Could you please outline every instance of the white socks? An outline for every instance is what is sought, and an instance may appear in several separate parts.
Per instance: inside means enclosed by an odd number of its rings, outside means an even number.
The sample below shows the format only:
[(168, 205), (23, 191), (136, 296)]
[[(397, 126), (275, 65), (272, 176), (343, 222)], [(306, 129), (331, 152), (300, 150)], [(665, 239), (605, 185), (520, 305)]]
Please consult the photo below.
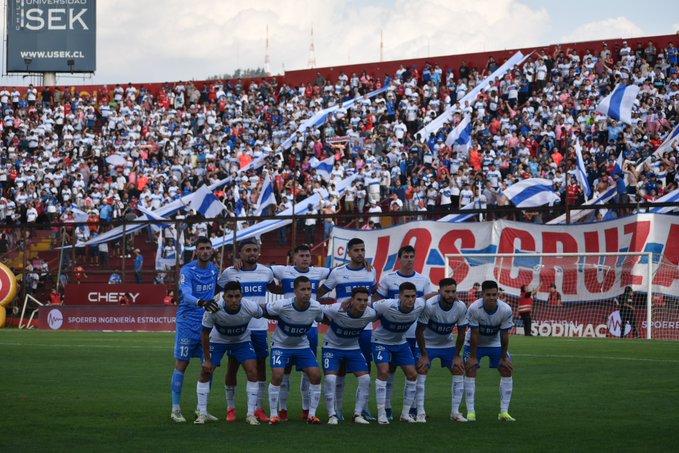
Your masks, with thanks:
[(236, 391), (236, 386), (232, 386), (226, 385), (225, 388), (227, 407), (227, 409), (235, 409), (236, 405), (235, 403)]
[(427, 375), (418, 375), (416, 381), (415, 402), (418, 414), (425, 413), (425, 387), (426, 383)]
[(257, 382), (252, 382), (248, 381), (246, 386), (247, 396), (247, 416), (254, 415), (255, 410), (256, 410), (259, 386)]
[(386, 417), (386, 413), (385, 406), (387, 386), (387, 381), (379, 380), (381, 379), (376, 379), (375, 382), (376, 402), (377, 402), (378, 417)]
[(460, 406), (464, 393), (464, 376), (460, 375), (453, 375), (452, 380), (452, 413), (456, 414), (460, 413)]
[(384, 406), (388, 409), (392, 409), (392, 402), (393, 384), (395, 377), (395, 372), (393, 373), (389, 373), (386, 383), (387, 383), (386, 388), (386, 406)]
[(198, 408), (201, 415), (207, 415), (208, 413), (207, 407), (210, 391), (210, 383), (208, 382), (203, 383), (198, 381), (196, 386), (197, 394)]
[[(280, 386), (276, 386), (272, 384), (269, 384), (268, 392), (269, 396), (270, 417), (272, 418), (278, 416), (277, 411), (278, 404), (279, 402)], [(259, 401), (257, 406), (259, 406)]]
[(325, 386), (324, 390), (326, 407), (327, 408), (328, 416), (329, 417), (336, 415), (335, 404), (335, 397), (337, 376), (329, 374), (325, 376)]
[[(265, 395), (267, 387), (267, 382), (265, 381), (258, 381), (258, 387), (257, 408), (260, 409), (264, 409), (264, 403)], [(275, 410), (277, 406), (272, 408), (272, 410)]]
[(309, 417), (315, 417), (317, 409), (319, 405), (321, 397), (321, 384), (309, 384), (308, 394), (309, 396)]
[(501, 413), (508, 412), (508, 410), (511, 399), (513, 387), (513, 377), (501, 377), (500, 382), (501, 408)]
[(302, 410), (310, 410), (310, 383), (308, 378), (306, 374), (302, 372), (302, 376), (300, 384), (300, 390), (302, 398)]
[(406, 417), (409, 415), (409, 411), (414, 401), (417, 384), (417, 381), (412, 381), (406, 380), (405, 384), (404, 395), (404, 401), (402, 410), (401, 417)]
[(336, 410), (342, 412), (343, 406), (343, 401), (345, 382), (345, 376), (337, 376), (336, 382), (335, 401), (335, 406)]
[(279, 403), (279, 410), (287, 410), (287, 403), (289, 395), (290, 385), (290, 374), (285, 374), (282, 382), (280, 386)]
[(358, 377), (358, 386), (356, 404), (354, 414), (360, 416), (368, 404), (370, 392), (370, 375), (366, 374)]
[(465, 398), (467, 410), (468, 413), (472, 412), (473, 414), (475, 411), (475, 378), (465, 377), (464, 380), (464, 384)]

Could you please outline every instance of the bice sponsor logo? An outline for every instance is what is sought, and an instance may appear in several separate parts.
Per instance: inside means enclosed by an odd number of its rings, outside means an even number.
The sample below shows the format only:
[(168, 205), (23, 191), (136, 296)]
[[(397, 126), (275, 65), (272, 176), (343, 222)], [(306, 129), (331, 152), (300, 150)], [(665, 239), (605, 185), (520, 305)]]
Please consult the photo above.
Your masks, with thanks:
[(48, 313), (47, 320), (49, 327), (53, 330), (57, 330), (61, 328), (64, 319), (63, 315), (59, 309), (53, 309)]

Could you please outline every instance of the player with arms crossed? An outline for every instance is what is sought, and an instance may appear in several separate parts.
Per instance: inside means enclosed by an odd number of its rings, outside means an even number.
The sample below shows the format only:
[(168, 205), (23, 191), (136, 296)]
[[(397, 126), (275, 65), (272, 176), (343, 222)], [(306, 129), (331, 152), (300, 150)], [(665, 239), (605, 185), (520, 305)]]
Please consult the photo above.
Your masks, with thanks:
[(465, 393), (468, 421), (476, 421), (475, 406), (475, 380), (481, 359), (487, 356), (490, 361), (490, 367), (498, 369), (501, 377), (500, 382), (501, 406), (498, 421), (515, 421), (508, 412), (513, 386), (511, 357), (509, 353), (509, 331), (512, 327), (512, 308), (503, 301), (498, 300), (498, 285), (494, 280), (483, 281), (481, 288), (481, 294), (482, 298), (474, 302), (468, 307), (467, 318), (470, 331), (467, 332), (467, 343), (465, 347), (465, 365), (466, 371), (465, 386)]
[(376, 311), (369, 307), (370, 293), (367, 288), (359, 287), (352, 289), (351, 298), (346, 304), (346, 309), (342, 308), (343, 304), (338, 303), (323, 307), (324, 323), (329, 324), (329, 329), (323, 339), (322, 358), (322, 363), (325, 376), (325, 387), (324, 392), (329, 419), (327, 424), (338, 425), (335, 403), (337, 375), (342, 364), (347, 372), (354, 373), (358, 381), (358, 390), (353, 418), (353, 422), (359, 424), (369, 424), (368, 420), (362, 415), (365, 408), (368, 403), (370, 391), (370, 379), (367, 362), (361, 351), (358, 340), (366, 325), (377, 319)]
[[(337, 302), (342, 303), (350, 300), (353, 288), (360, 287), (367, 288), (371, 295), (374, 293), (377, 282), (375, 270), (369, 266), (365, 259), (365, 244), (362, 239), (352, 238), (347, 245), (347, 253), (350, 259), (349, 263), (332, 269), (327, 279), (320, 288), (318, 292), (318, 298), (322, 297), (335, 288)], [(359, 337), (359, 345), (368, 365), (368, 372), (370, 372), (370, 364), (372, 360), (371, 353), (372, 323), (368, 323)], [(340, 421), (344, 420), (343, 415), (344, 370), (339, 371), (336, 383), (336, 406), (337, 416)], [(369, 420), (374, 420), (366, 405), (364, 417)]]
[[(280, 282), (285, 299), (294, 297), (294, 280), (300, 276), (305, 276), (310, 279), (312, 286), (312, 298), (316, 298), (321, 281), (327, 279), (330, 269), (311, 266), (312, 255), (310, 247), (304, 244), (298, 246), (294, 249), (293, 266), (273, 265), (271, 268), (275, 278)], [(279, 397), (279, 406), (278, 416), (281, 421), (287, 421), (287, 403), (290, 387), (290, 376), (291, 368), (287, 367), (285, 371)], [(302, 397), (302, 419), (307, 420), (309, 407), (309, 381), (306, 374), (302, 372), (302, 377), (300, 385), (300, 390)], [(317, 356), (318, 346), (318, 329), (315, 322), (307, 334), (312, 352)]]
[[(398, 298), (400, 284), (407, 281), (411, 282), (415, 285), (418, 298), (428, 299), (438, 294), (433, 289), (430, 281), (428, 278), (414, 270), (416, 255), (415, 249), (410, 244), (401, 248), (398, 252), (399, 266), (399, 270), (384, 274), (378, 286), (374, 300), (383, 299), (391, 299)], [(396, 368), (391, 366), (387, 383), (386, 409), (388, 420), (393, 421), (391, 402), (393, 388), (393, 384)], [(409, 345), (414, 356), (417, 357), (417, 348), (415, 335), (416, 327), (416, 323), (413, 324), (406, 333), (405, 338)], [(415, 400), (417, 401), (421, 394), (423, 395), (426, 376), (418, 375)], [(410, 412), (413, 417), (418, 415), (416, 407), (412, 407)]]
[(241, 285), (236, 281), (230, 281), (224, 286), (222, 297), (218, 298), (218, 310), (213, 313), (204, 312), (202, 324), (202, 346), (204, 358), (200, 376), (197, 385), (197, 397), (200, 414), (194, 424), (204, 424), (207, 420), (207, 409), (210, 390), (210, 382), (215, 368), (220, 366), (222, 357), (226, 354), (242, 365), (247, 377), (247, 412), (246, 423), (253, 425), (259, 425), (260, 423), (254, 413), (256, 409), (258, 392), (256, 355), (251, 343), (248, 325), (251, 319), (263, 317), (263, 310), (258, 304), (250, 300), (242, 298)]
[(285, 299), (267, 303), (264, 309), (264, 317), (278, 319), (278, 324), (272, 338), (270, 363), (271, 369), (271, 381), (269, 385), (270, 423), (277, 424), (281, 422), (277, 413), (280, 386), (283, 380), (285, 367), (289, 364), (296, 365), (308, 376), (310, 397), (309, 412), (306, 424), (321, 424), (316, 414), (321, 397), (321, 377), (320, 370), (317, 360), (310, 347), (307, 335), (314, 321), (322, 321), (321, 304), (312, 298), (311, 280), (307, 277), (301, 276), (295, 279), (294, 284), (295, 297), (289, 299)]
[[(201, 330), (202, 320), (205, 310), (213, 312), (219, 308), (214, 300), (219, 270), (212, 262), (213, 250), (211, 242), (208, 238), (201, 236), (195, 240), (195, 255), (197, 259), (183, 266), (180, 272), (180, 302), (176, 316), (175, 367), (172, 377), (172, 406), (171, 419), (176, 422), (181, 423), (187, 422), (181, 412), (180, 405), (185, 371), (192, 357), (202, 357), (201, 338)], [(217, 421), (216, 417), (206, 413), (206, 420), (211, 421)]]
[[(418, 345), (418, 360), (417, 364), (418, 378), (418, 387), (421, 379), (423, 385), (422, 394), (416, 394), (417, 412), (417, 422), (426, 423), (426, 417), (424, 407), (425, 398), (424, 385), (432, 361), (438, 357), (441, 362), (441, 366), (449, 369), (452, 375), (452, 401), (451, 420), (461, 422), (467, 421), (462, 415), (459, 410), (464, 392), (464, 364), (461, 354), (464, 343), (467, 322), (466, 318), (467, 312), (466, 304), (457, 299), (457, 282), (451, 278), (444, 278), (439, 283), (438, 295), (427, 300), (423, 311), (419, 318), (416, 333)], [(454, 343), (452, 332), (457, 325), (457, 338)]]
[[(218, 280), (220, 288), (231, 280), (240, 282), (243, 296), (262, 306), (266, 302), (266, 293), (268, 289), (274, 286), (274, 280), (273, 273), (270, 268), (257, 263), (261, 252), (259, 246), (254, 240), (244, 240), (239, 245), (240, 270), (233, 267), (226, 268)], [(251, 336), (251, 341), (257, 358), (258, 391), (257, 408), (254, 414), (260, 422), (268, 422), (269, 420), (264, 409), (264, 400), (266, 392), (266, 359), (268, 355), (268, 322), (265, 318), (259, 319), (253, 318), (248, 325)], [(236, 421), (235, 401), (237, 380), (238, 362), (230, 358), (226, 375), (225, 384), (227, 403), (227, 423)]]
[(412, 324), (416, 322), (425, 306), (425, 300), (417, 298), (416, 287), (412, 282), (404, 282), (399, 286), (399, 299), (386, 299), (373, 303), (372, 307), (376, 312), (381, 323), (380, 327), (374, 333), (372, 343), (372, 351), (377, 369), (377, 377), (375, 381), (375, 386), (379, 424), (390, 424), (386, 412), (386, 387), (390, 366), (400, 366), (406, 377), (403, 407), (400, 420), (404, 422), (413, 423), (417, 421), (408, 413), (414, 400), (417, 375), (414, 356), (405, 338), (405, 334)]

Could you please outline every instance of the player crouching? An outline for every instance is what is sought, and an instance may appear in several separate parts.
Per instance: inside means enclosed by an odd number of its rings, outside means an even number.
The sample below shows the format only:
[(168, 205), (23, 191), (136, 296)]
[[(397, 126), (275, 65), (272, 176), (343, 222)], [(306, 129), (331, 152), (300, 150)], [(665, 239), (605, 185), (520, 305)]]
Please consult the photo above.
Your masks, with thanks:
[(233, 358), (243, 366), (247, 377), (247, 410), (246, 423), (253, 425), (260, 424), (254, 413), (257, 405), (258, 385), (256, 362), (256, 355), (250, 340), (250, 333), (248, 329), (248, 324), (252, 318), (261, 318), (264, 314), (262, 308), (255, 302), (242, 298), (241, 285), (236, 281), (229, 281), (225, 286), (222, 295), (218, 299), (218, 310), (213, 313), (205, 313), (202, 322), (202, 344), (204, 359), (197, 387), (198, 408), (200, 413), (194, 424), (203, 424), (209, 421), (207, 409), (210, 390), (210, 384), (215, 368), (220, 366), (224, 354)]

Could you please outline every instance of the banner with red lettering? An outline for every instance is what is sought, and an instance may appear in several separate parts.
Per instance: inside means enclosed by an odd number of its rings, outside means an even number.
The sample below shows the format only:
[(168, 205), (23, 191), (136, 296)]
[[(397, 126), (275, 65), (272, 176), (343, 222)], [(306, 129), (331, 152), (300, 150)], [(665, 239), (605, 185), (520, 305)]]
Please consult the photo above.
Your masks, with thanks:
[(64, 301), (64, 305), (113, 305), (121, 303), (120, 299), (126, 294), (131, 304), (140, 305), (162, 305), (164, 298), (167, 294), (168, 287), (164, 285), (136, 284), (120, 284), (114, 285), (102, 284), (83, 283), (79, 284), (69, 284), (65, 286)]
[(105, 306), (82, 306), (48, 305), (39, 309), (39, 325), (41, 329), (62, 330), (127, 331), (175, 331), (177, 306), (123, 306), (119, 305)]
[[(518, 296), (521, 286), (538, 287), (538, 300), (547, 300), (550, 285), (554, 283), (566, 302), (609, 300), (620, 295), (626, 286), (632, 286), (635, 290), (646, 291), (648, 265), (646, 257), (595, 257), (598, 252), (654, 252), (652, 267), (653, 292), (673, 297), (679, 294), (679, 217), (655, 214), (640, 214), (605, 222), (569, 225), (544, 225), (500, 220), (480, 223), (449, 223), (429, 221), (415, 222), (378, 230), (353, 230), (334, 227), (329, 244), (329, 253), (332, 266), (348, 262), (346, 244), (353, 237), (364, 239), (367, 256), (379, 274), (398, 267), (397, 253), (400, 247), (411, 244), (416, 250), (415, 270), (429, 277), (434, 285), (446, 276), (454, 276), (461, 291), (469, 291), (474, 283), (494, 278), (509, 295)], [(487, 253), (590, 253), (591, 257), (533, 257), (492, 260), (488, 258), (474, 258), (474, 254)], [(467, 254), (464, 259), (449, 259), (446, 254)]]

